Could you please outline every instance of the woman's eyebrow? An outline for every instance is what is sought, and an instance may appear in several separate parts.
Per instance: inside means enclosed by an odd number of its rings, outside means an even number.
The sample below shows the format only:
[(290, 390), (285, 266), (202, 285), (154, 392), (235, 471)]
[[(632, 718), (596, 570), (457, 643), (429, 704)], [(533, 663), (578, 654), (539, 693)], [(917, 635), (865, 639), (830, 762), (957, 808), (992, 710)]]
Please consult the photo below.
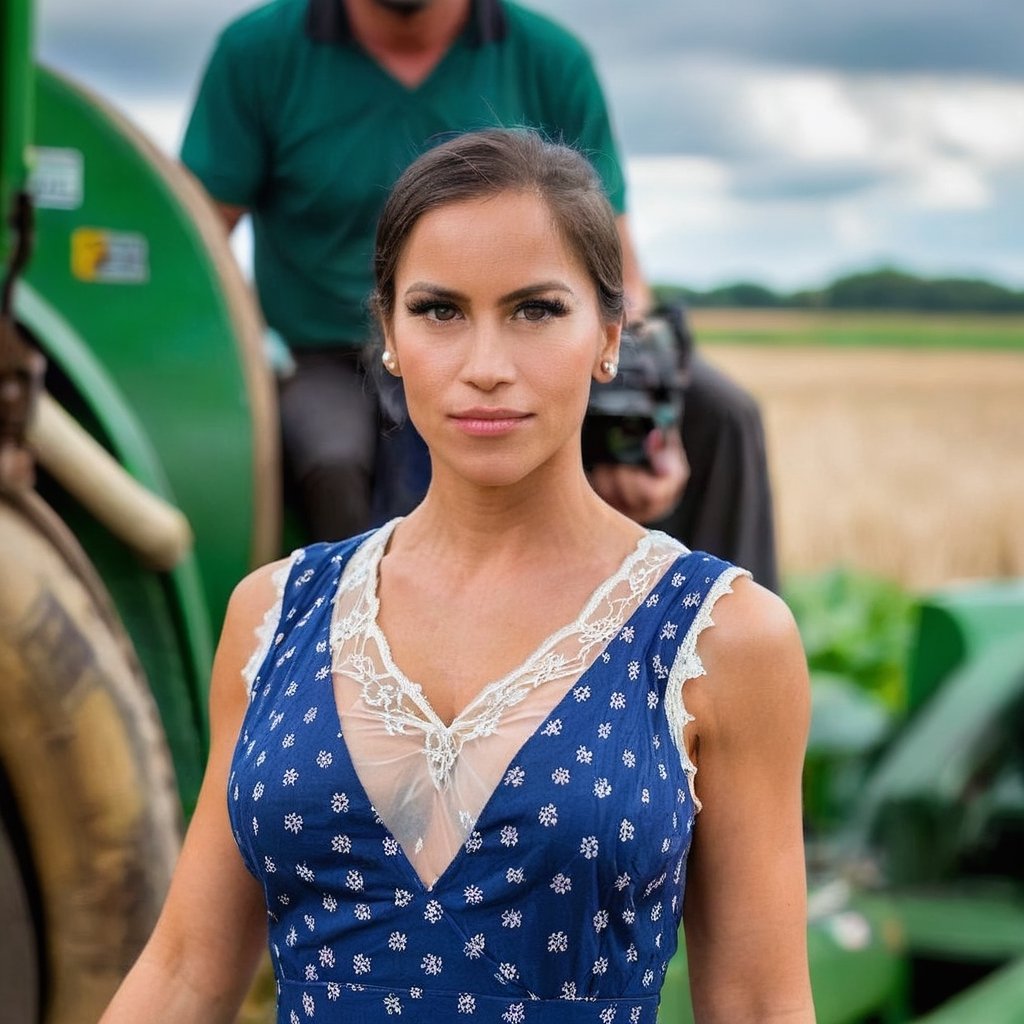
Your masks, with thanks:
[(461, 293), (451, 289), (432, 283), (423, 281), (415, 282), (405, 289), (404, 295), (420, 292), (425, 293), (440, 299), (456, 301), (465, 301), (468, 297)]
[(499, 299), (499, 303), (506, 304), (547, 292), (554, 291), (560, 291), (571, 295), (574, 291), (565, 283), (558, 280), (551, 280), (528, 285), (506, 294)]
[[(556, 279), (529, 284), (505, 294), (498, 299), (499, 304), (505, 305), (541, 294), (553, 291), (563, 292), (572, 295), (573, 291), (569, 285)], [(424, 293), (441, 300), (463, 303), (469, 301), (469, 296), (455, 290), (427, 281), (417, 281), (406, 287), (404, 294)]]

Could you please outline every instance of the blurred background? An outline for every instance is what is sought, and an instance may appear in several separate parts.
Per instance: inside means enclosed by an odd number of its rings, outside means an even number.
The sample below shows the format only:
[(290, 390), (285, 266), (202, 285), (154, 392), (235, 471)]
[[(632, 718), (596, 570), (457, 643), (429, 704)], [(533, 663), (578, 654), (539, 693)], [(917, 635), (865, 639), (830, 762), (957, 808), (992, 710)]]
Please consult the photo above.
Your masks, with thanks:
[[(592, 50), (627, 160), (630, 210), (644, 270), (661, 298), (684, 302), (700, 350), (757, 396), (767, 432), (784, 595), (796, 615), (812, 667), (814, 714), (805, 781), (812, 970), (820, 1024), (1019, 1024), (1024, 1021), (1024, 306), (1024, 6), (1015, 0), (861, 0), (857, 5), (787, 0), (648, 0), (632, 7), (606, 0), (550, 0), (533, 4), (570, 27)], [(212, 645), (230, 588), (249, 566), (275, 556), (282, 540), (272, 386), (261, 353), (261, 326), (245, 284), (252, 242), (243, 225), (228, 248), (215, 215), (173, 165), (200, 74), (220, 28), (251, 5), (243, 0), (187, 0), (125, 7), (121, 0), (10, 0), (8, 11), (35, 9), (35, 50), (42, 63), (32, 140), (47, 168), (49, 194), (36, 211), (36, 246), (6, 317), (49, 362), (44, 400), (26, 431), (36, 475), (12, 457), (0, 461), (0, 721), (0, 920), (0, 986), (12, 1024), (91, 1022), (152, 924), (201, 775), (206, 742), (205, 687)], [(684, 959), (669, 968), (661, 1021), (690, 1021)], [(244, 1012), (247, 1024), (271, 1020), (266, 977)], [(89, 262), (89, 245), (120, 253), (115, 276)], [(8, 267), (17, 262), (16, 228), (0, 248)], [(13, 34), (5, 38), (5, 73), (15, 71)], [(31, 360), (18, 354), (17, 379), (32, 378)], [(0, 376), (15, 364), (3, 334)]]
[[(708, 354), (760, 398), (769, 431), (783, 569), (793, 574), (843, 561), (922, 587), (964, 577), (1024, 572), (1024, 467), (1015, 452), (1022, 428), (1013, 408), (1024, 391), (1019, 351), (1023, 344), (1024, 284), (1024, 69), (1016, 42), (1024, 28), (1024, 7), (1013, 0), (985, 0), (970, 6), (951, 0), (870, 0), (854, 5), (793, 0), (745, 0), (732, 4), (647, 0), (639, 17), (612, 0), (547, 0), (537, 6), (577, 32), (594, 54), (628, 164), (630, 210), (644, 272), (667, 295), (685, 298)], [(243, 0), (192, 0), (128, 7), (114, 0), (40, 0), (37, 44), (42, 59), (88, 85), (122, 109), (169, 154), (176, 155), (202, 68), (223, 25), (252, 5)], [(244, 268), (252, 242), (243, 224), (232, 244)]]
[[(1024, 31), (1024, 10), (1013, 0), (982, 0), (969, 6), (952, 0), (865, 0), (856, 4), (802, 0), (742, 0), (726, 5), (709, 1), (648, 0), (634, 11), (613, 0), (544, 0), (534, 6), (563, 22), (589, 45), (607, 90), (629, 166), (633, 213), (646, 272), (654, 279), (703, 289), (743, 279), (785, 290), (819, 288), (838, 275), (888, 262), (917, 273), (974, 275), (1024, 287), (1024, 71), (1017, 42)], [(116, 0), (42, 0), (38, 6), (40, 57), (92, 86), (125, 110), (168, 151), (176, 153), (204, 62), (221, 27), (252, 5), (243, 0), (177, 0), (173, 3), (124, 5)]]

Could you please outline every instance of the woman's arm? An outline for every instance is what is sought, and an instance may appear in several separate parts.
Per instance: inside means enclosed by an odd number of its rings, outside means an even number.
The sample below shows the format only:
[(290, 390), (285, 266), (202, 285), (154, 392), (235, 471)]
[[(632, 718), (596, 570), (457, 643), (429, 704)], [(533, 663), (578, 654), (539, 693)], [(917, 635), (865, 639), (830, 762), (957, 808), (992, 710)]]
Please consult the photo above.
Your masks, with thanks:
[(254, 645), (254, 631), (277, 598), (271, 578), (276, 564), (259, 569), (240, 583), (231, 598), (213, 666), (210, 696), (211, 750), (201, 791), (162, 913), (151, 937), (102, 1018), (100, 1024), (227, 1024), (234, 1019), (251, 981), (266, 934), (266, 916), (262, 888), (244, 867), (232, 835), (227, 814), (227, 782), (231, 759), (248, 700), (241, 673)]
[(704, 808), (697, 819), (684, 905), (685, 932), (695, 1018), (701, 1024), (804, 1024), (814, 1021), (806, 952), (806, 884), (802, 829), (801, 776), (809, 719), (809, 692), (806, 663), (794, 621), (783, 602), (768, 591), (742, 578), (735, 585), (735, 593), (715, 605), (715, 627), (704, 632), (698, 647), (707, 675), (689, 683), (685, 692), (686, 707), (694, 716), (696, 787)]

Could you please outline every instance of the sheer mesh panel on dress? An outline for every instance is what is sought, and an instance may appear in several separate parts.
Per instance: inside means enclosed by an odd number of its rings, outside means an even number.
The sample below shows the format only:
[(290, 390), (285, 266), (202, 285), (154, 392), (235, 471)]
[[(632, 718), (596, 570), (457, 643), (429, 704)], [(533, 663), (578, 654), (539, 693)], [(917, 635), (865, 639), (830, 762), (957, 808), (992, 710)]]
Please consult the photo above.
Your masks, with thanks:
[(484, 687), (449, 726), (438, 717), (418, 685), (401, 672), (377, 623), (378, 566), (394, 524), (390, 524), (361, 546), (345, 569), (336, 597), (331, 630), (335, 697), (347, 749), (369, 799), (426, 886), (432, 885), (451, 863), (461, 845), (471, 840), (475, 823), (520, 747), (540, 726), (636, 610), (667, 569), (687, 549), (665, 534), (647, 533), (617, 571), (596, 589), (575, 621), (550, 636), (518, 668)]

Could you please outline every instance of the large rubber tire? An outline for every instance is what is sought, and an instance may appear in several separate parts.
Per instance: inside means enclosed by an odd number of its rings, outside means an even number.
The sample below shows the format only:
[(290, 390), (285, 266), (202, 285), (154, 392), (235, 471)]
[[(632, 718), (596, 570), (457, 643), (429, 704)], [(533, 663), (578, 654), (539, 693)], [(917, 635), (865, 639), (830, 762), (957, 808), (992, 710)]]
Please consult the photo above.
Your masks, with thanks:
[(180, 844), (181, 816), (170, 758), (153, 701), (126, 636), (99, 581), (72, 537), (41, 501), (32, 495), (17, 499), (0, 498), (0, 762), (17, 818), (15, 844), (24, 850), (20, 872), (25, 891), (35, 894), (35, 921), (22, 932), (39, 934), (41, 1008), (29, 1017), (8, 1018), (8, 1005), (0, 1013), (7, 1024), (93, 1024), (142, 947), (157, 917)]
[(29, 880), (16, 852), (16, 837), (10, 830), (8, 814), (0, 818), (0, 951), (0, 987), (5, 1017), (17, 1022), (38, 1020), (41, 989), (41, 979), (38, 960), (38, 937), (32, 907)]

